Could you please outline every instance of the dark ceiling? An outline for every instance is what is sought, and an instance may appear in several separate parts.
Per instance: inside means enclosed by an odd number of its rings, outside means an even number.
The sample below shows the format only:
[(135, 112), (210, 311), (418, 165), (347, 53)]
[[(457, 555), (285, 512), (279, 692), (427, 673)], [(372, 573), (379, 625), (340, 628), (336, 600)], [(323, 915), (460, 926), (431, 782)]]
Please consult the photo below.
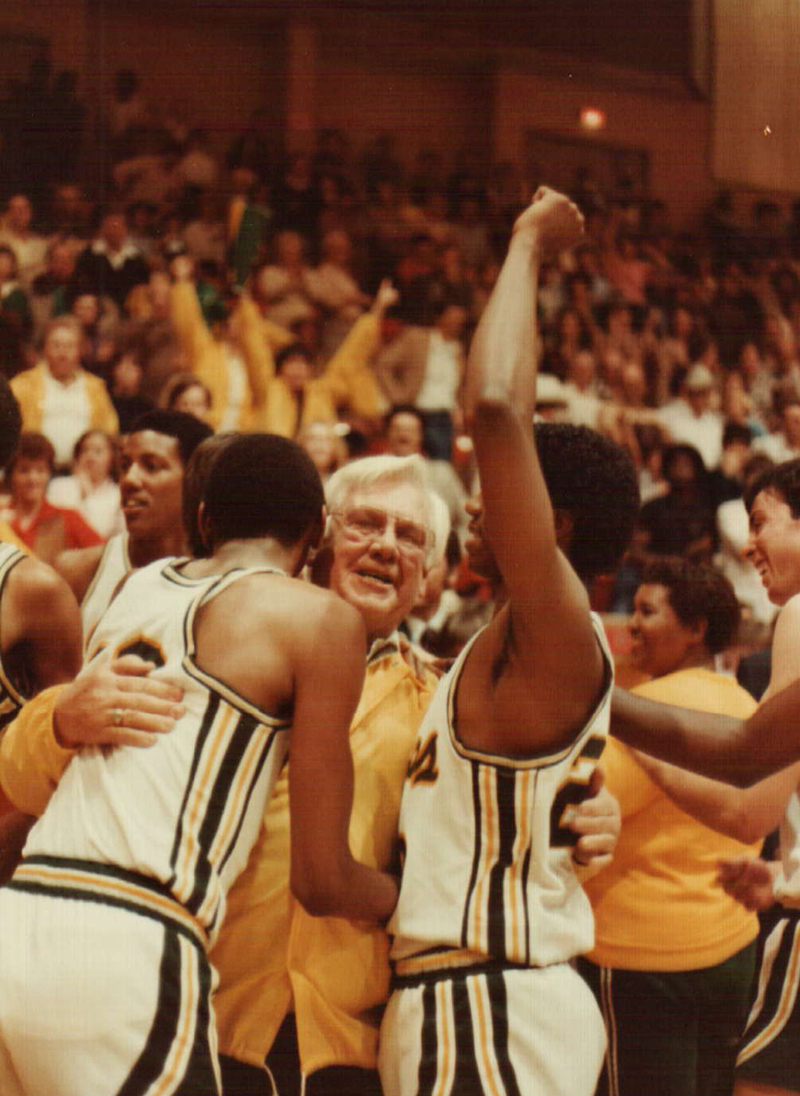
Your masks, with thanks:
[[(314, 19), (352, 31), (355, 39), (359, 38), (359, 14), (369, 21), (391, 14), (412, 21), (416, 30), (446, 49), (479, 45), (487, 50), (523, 48), (559, 53), (580, 60), (633, 68), (645, 72), (684, 78), (691, 69), (691, 9), (699, 0), (169, 0), (173, 12), (190, 7), (194, 18), (264, 25), (275, 18)], [(132, 5), (135, 0), (89, 0), (90, 7), (101, 8)], [(402, 54), (402, 43), (397, 43), (398, 52)]]

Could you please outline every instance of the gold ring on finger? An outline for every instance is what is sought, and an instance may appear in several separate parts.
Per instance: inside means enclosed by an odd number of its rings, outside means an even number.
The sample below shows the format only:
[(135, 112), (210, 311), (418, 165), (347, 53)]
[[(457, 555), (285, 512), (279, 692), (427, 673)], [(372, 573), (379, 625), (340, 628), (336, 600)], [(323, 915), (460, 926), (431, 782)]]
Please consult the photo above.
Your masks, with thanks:
[(118, 727), (122, 724), (123, 720), (123, 710), (119, 708), (114, 708), (112, 711), (112, 721), (114, 726)]

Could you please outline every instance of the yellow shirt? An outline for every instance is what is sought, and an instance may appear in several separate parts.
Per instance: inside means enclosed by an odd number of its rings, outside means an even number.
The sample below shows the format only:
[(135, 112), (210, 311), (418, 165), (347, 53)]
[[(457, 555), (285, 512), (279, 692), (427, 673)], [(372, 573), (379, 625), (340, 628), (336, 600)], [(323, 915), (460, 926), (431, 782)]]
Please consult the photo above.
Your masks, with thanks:
[[(758, 932), (758, 918), (725, 893), (716, 881), (718, 860), (745, 854), (757, 855), (760, 843), (748, 847), (699, 823), (673, 803), (636, 762), (627, 747), (611, 737), (601, 760), (609, 789), (621, 803), (622, 830), (611, 864), (584, 884), (595, 913), (596, 945), (587, 958), (601, 966), (634, 970), (665, 971), (696, 970), (723, 962), (753, 940)], [(753, 699), (734, 679), (694, 667), (634, 687), (634, 694), (695, 710), (747, 719), (757, 705)]]
[[(382, 927), (335, 918), (311, 918), (290, 895), (288, 781), (284, 771), (268, 807), (263, 829), (244, 872), (230, 890), (224, 927), (210, 957), (221, 978), (215, 1003), (221, 1052), (252, 1065), (261, 1065), (287, 1012), (294, 1007), (302, 1067), (306, 1075), (332, 1064), (376, 1068), (379, 1008), (389, 996), (388, 936)], [(349, 841), (354, 857), (372, 866), (387, 870), (393, 863), (400, 799), (413, 740), (436, 683), (435, 676), (415, 661), (403, 642), (403, 655), (393, 646), (369, 661), (362, 695), (350, 730), (355, 782)]]

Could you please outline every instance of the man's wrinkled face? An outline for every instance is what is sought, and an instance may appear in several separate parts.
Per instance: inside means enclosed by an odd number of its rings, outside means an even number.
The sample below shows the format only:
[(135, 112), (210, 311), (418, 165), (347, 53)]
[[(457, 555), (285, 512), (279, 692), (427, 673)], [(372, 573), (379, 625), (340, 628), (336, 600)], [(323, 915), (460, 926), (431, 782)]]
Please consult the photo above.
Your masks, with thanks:
[(331, 517), (333, 559), (329, 582), (330, 588), (361, 613), (370, 639), (389, 635), (411, 611), (420, 592), (424, 576), (426, 555), (425, 536), (429, 537), (425, 500), (416, 485), (390, 481), (351, 490), (340, 512)]

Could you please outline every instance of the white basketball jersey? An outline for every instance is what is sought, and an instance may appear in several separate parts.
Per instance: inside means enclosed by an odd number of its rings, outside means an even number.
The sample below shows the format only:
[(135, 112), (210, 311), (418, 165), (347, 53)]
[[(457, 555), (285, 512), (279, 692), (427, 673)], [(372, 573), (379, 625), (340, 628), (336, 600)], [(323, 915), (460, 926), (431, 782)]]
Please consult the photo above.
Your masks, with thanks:
[(132, 573), (95, 630), (91, 658), (114, 659), (130, 652), (157, 663), (152, 676), (174, 682), (184, 690), (183, 704), (186, 711), (169, 734), (160, 735), (151, 748), (122, 747), (85, 749), (70, 762), (46, 810), (29, 835), (24, 857), (51, 857), (111, 865), (155, 879), (193, 916), (212, 940), (224, 914), (224, 893), (242, 869), (261, 825), (266, 802), (285, 757), (289, 723), (261, 711), (199, 668), (194, 661), (193, 624), (197, 610), (243, 576), (270, 569), (240, 570), (195, 580), (184, 576), (173, 560), (162, 560)]
[[(25, 698), (12, 680), (0, 657), (0, 731), (13, 720), (25, 702)], [(6, 543), (0, 543), (0, 599), (1, 601), (9, 573), (18, 563), (26, 558), (24, 553), (14, 546)]]
[(571, 855), (575, 834), (564, 826), (566, 810), (586, 797), (588, 782), (602, 752), (608, 729), (613, 672), (605, 636), (598, 617), (592, 618), (607, 670), (604, 692), (586, 726), (568, 746), (555, 753), (526, 760), (483, 755), (459, 743), (454, 728), (454, 692), (474, 638), (439, 685), (419, 730), (402, 797), (399, 829), (405, 852), (399, 901), (389, 925), (396, 971), (400, 976), (492, 961), (540, 967), (570, 959), (593, 946), (593, 920), (590, 905), (575, 875)]
[(782, 905), (793, 908), (800, 908), (800, 799), (796, 788), (789, 798), (780, 827), (781, 874), (776, 881), (774, 890), (776, 898)]
[(81, 615), (85, 649), (88, 649), (93, 630), (106, 610), (119, 583), (132, 567), (129, 556), (128, 545), (129, 538), (127, 532), (111, 536), (105, 545), (93, 578), (81, 602)]

